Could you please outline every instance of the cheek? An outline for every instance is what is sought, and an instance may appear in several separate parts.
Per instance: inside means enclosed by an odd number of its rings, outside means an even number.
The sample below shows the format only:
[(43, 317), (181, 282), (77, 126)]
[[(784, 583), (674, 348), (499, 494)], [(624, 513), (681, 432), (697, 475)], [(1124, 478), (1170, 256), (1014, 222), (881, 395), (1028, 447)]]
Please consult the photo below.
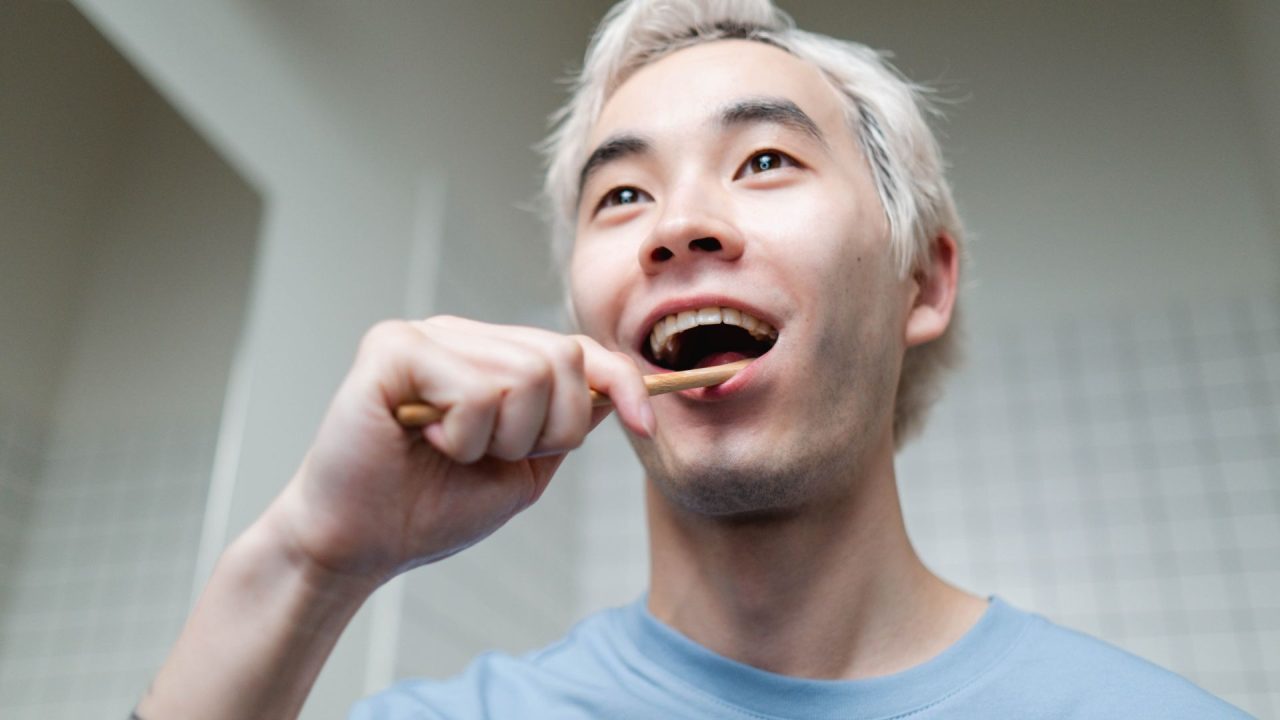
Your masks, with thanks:
[[(760, 243), (760, 250), (769, 254), (768, 264), (783, 271), (790, 287), (802, 289), (809, 301), (818, 303), (813, 316), (831, 319), (842, 307), (865, 313), (868, 303), (877, 301), (885, 285), (886, 273), (892, 273), (886, 237), (874, 216), (869, 218), (853, 194), (840, 193), (838, 188), (824, 188), (816, 193), (812, 187), (770, 194), (767, 201), (743, 207), (741, 212), (749, 218), (744, 224), (769, 243)], [(830, 302), (839, 307), (822, 307)]]
[(900, 293), (884, 220), (878, 204), (843, 185), (832, 185), (817, 193), (797, 192), (779, 200), (779, 205), (755, 214), (756, 226), (766, 235), (778, 239), (769, 259), (785, 272), (784, 283), (799, 290), (804, 319), (817, 341), (814, 348), (823, 362), (836, 361), (861, 368), (860, 378), (877, 386), (897, 349), (896, 343)]
[(579, 331), (590, 335), (595, 324), (593, 314), (594, 305), (593, 300), (598, 294), (598, 288), (594, 287), (591, 274), (584, 271), (583, 266), (582, 254), (579, 250), (575, 249), (570, 258), (567, 281), (568, 293), (568, 301)]
[(616, 258), (595, 249), (575, 247), (570, 259), (568, 283), (569, 301), (580, 332), (596, 339), (607, 347), (614, 346), (609, 328), (615, 327), (622, 303), (621, 296), (622, 279), (619, 273), (621, 268)]

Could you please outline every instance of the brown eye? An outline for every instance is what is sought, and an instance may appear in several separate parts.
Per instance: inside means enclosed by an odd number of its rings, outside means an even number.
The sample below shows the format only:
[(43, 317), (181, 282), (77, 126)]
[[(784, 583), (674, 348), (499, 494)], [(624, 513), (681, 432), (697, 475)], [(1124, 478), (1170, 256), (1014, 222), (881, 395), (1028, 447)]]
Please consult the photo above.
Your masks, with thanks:
[(646, 192), (634, 187), (626, 186), (612, 189), (603, 196), (597, 208), (597, 211), (614, 206), (627, 205), (653, 199)]
[(794, 159), (782, 152), (773, 150), (767, 150), (753, 154), (739, 170), (736, 177), (740, 177), (767, 172), (783, 167), (797, 167), (798, 163)]

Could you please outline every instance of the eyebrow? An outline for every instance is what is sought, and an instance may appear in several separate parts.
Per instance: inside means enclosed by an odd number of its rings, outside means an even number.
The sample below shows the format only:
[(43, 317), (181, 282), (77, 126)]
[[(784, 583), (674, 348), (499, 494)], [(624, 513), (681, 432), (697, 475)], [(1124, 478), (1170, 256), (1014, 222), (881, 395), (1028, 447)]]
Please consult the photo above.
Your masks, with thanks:
[(815, 121), (791, 100), (777, 97), (756, 97), (737, 101), (723, 108), (720, 114), (720, 125), (725, 128), (741, 125), (763, 123), (770, 123), (784, 126), (808, 135), (825, 147), (828, 142)]
[(607, 164), (626, 157), (646, 154), (652, 151), (652, 143), (644, 137), (633, 134), (622, 134), (613, 136), (605, 140), (593, 151), (584, 164), (579, 175), (578, 191), (580, 195), (590, 175)]

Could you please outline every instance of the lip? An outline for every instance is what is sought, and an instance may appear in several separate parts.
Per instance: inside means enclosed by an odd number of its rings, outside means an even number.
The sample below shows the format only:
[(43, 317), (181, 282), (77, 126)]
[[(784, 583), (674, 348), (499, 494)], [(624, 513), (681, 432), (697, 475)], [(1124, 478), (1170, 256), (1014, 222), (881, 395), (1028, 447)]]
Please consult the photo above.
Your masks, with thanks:
[(707, 307), (728, 307), (747, 312), (756, 318), (765, 321), (781, 334), (783, 326), (776, 316), (756, 306), (749, 302), (723, 295), (707, 294), (701, 294), (670, 299), (659, 304), (646, 315), (631, 343), (631, 347), (648, 366), (662, 372), (668, 372), (667, 368), (662, 368), (651, 363), (644, 357), (643, 349), (656, 322), (665, 316), (683, 311), (696, 310)]

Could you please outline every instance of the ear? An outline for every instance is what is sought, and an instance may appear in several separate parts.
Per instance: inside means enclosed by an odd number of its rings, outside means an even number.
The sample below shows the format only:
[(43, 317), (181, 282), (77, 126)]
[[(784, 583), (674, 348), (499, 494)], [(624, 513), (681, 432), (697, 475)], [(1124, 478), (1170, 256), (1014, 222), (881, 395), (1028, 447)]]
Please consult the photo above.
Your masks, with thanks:
[(913, 273), (911, 281), (911, 301), (905, 329), (905, 346), (910, 347), (931, 341), (941, 336), (949, 325), (958, 289), (959, 251), (957, 244), (951, 236), (944, 232), (936, 237), (931, 245), (929, 255)]

